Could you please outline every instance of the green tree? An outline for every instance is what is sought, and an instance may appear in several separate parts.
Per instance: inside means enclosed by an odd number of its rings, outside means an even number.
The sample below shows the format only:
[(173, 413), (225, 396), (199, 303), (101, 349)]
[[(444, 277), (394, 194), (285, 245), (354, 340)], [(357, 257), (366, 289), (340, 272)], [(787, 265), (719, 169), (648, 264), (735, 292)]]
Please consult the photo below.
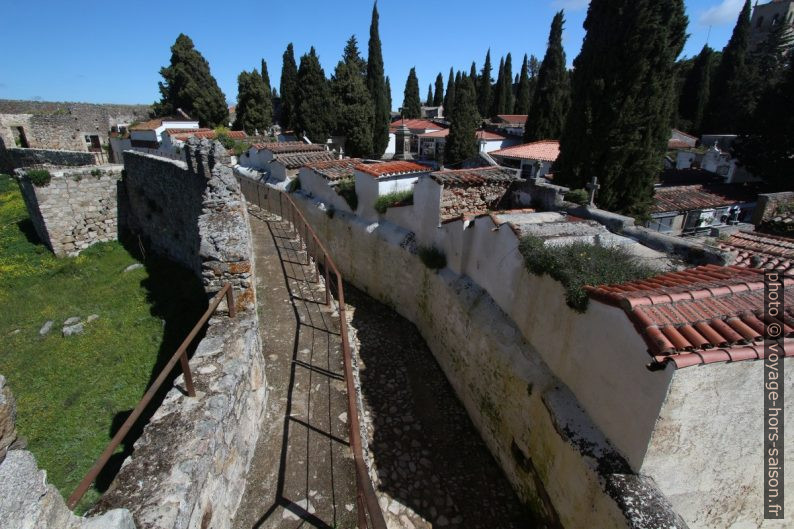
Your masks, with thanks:
[(337, 118), (336, 129), (338, 133), (345, 136), (345, 150), (347, 155), (353, 157), (362, 157), (370, 155), (373, 151), (372, 143), (373, 139), (372, 129), (374, 109), (371, 97), (366, 87), (365, 78), (362, 74), (361, 65), (357, 59), (357, 52), (348, 54), (347, 49), (343, 60), (338, 63), (331, 81), (331, 87)]
[(458, 163), (477, 155), (478, 149), (476, 131), (480, 119), (477, 109), (477, 104), (474, 95), (474, 80), (462, 75), (461, 81), (456, 90), (455, 99), (451, 115), (451, 124), (450, 131), (445, 144), (444, 159), (446, 163), (451, 164)]
[(559, 139), (562, 133), (569, 105), (570, 97), (569, 77), (566, 65), (566, 58), (562, 44), (562, 36), (564, 24), (564, 14), (561, 10), (554, 16), (551, 26), (546, 54), (541, 64), (537, 83), (525, 126), (524, 137), (525, 142), (539, 141), (545, 139)]
[(502, 105), (504, 101), (504, 97), (502, 93), (505, 84), (504, 81), (504, 58), (500, 58), (500, 63), (498, 71), (497, 79), (493, 87), (491, 105), (489, 116), (494, 117), (500, 114), (505, 114)]
[(421, 105), (419, 93), (418, 77), (417, 79), (415, 68), (411, 68), (406, 81), (402, 111), (403, 117), (407, 119), (415, 119), (421, 117)]
[(469, 78), (472, 80), (473, 84), (475, 99), (477, 102), (477, 89), (478, 81), (477, 70), (475, 61), (472, 61), (469, 74)]
[(587, 32), (579, 55), (574, 62), (572, 104), (561, 139), (561, 153), (554, 179), (569, 187), (582, 188), (591, 177), (598, 177), (601, 187), (596, 200), (601, 208), (644, 217), (652, 200), (654, 182), (660, 171), (670, 132), (671, 115), (675, 104), (673, 90), (675, 62), (686, 40), (687, 19), (682, 0), (591, 0), (584, 26)]
[(444, 93), (444, 86), (443, 77), (441, 73), (439, 73), (436, 78), (435, 85), (435, 91), (433, 99), (433, 106), (437, 107), (443, 105)]
[(378, 26), (379, 22), (379, 16), (376, 2), (373, 7), (368, 48), (367, 77), (367, 87), (373, 101), (373, 154), (378, 158), (384, 153), (389, 141), (389, 131), (391, 108), (389, 101), (391, 96), (386, 94), (386, 85), (380, 39)]
[(351, 35), (347, 42), (343, 52), (343, 62), (352, 65), (355, 71), (365, 79), (367, 74), (367, 63), (361, 56), (355, 35)]
[(329, 103), (331, 99), (328, 83), (314, 48), (312, 47), (309, 52), (301, 57), (297, 80), (296, 107), (296, 121), (298, 130), (303, 133), (314, 143), (325, 143), (327, 140), (335, 121), (332, 107)]
[(531, 91), (529, 73), (529, 67), (527, 55), (525, 53), (523, 60), (518, 82), (515, 106), (514, 113), (520, 115), (524, 115), (529, 113), (531, 101)]
[(711, 86), (711, 72), (714, 61), (714, 52), (706, 44), (693, 62), (692, 67), (687, 74), (684, 80), (679, 99), (678, 107), (679, 125), (694, 134), (698, 135), (702, 133), (703, 119), (708, 103)]
[(153, 105), (155, 116), (172, 116), (180, 109), (198, 121), (202, 126), (213, 127), (227, 124), (229, 114), (225, 97), (211, 73), (208, 62), (195, 48), (192, 40), (184, 34), (180, 34), (171, 48), (170, 66), (159, 69), (164, 81), (158, 83), (162, 99)]
[(723, 51), (722, 59), (716, 69), (710, 97), (704, 121), (704, 131), (712, 133), (733, 133), (738, 131), (742, 124), (752, 114), (752, 95), (749, 89), (752, 82), (752, 72), (748, 63), (748, 58), (751, 28), (751, 1), (746, 0), (744, 7), (740, 13), (731, 38)]
[(433, 106), (433, 88), (431, 83), (429, 86), (428, 84), (428, 89), (427, 96), (425, 102), (425, 106), (429, 107)]
[(491, 77), (492, 73), (492, 69), (490, 53), (490, 48), (486, 55), (485, 61), (479, 79), (479, 86), (477, 92), (477, 103), (479, 112), (481, 116), (488, 116), (491, 109), (492, 95), (492, 81)]
[(794, 61), (790, 61), (783, 74), (783, 78), (775, 85), (767, 89), (759, 101), (749, 128), (738, 139), (733, 148), (740, 162), (752, 173), (766, 180), (774, 190), (788, 191), (793, 188), (792, 181), (794, 173), (794, 114), (791, 110), (794, 106)]
[(455, 99), (455, 86), (453, 70), (454, 69), (450, 68), (446, 92), (443, 104), (444, 108), (444, 112), (445, 116), (450, 117), (452, 113), (453, 108)]
[(272, 103), (270, 99), (270, 90), (265, 88), (261, 75), (255, 69), (251, 72), (241, 72), (238, 77), (238, 91), (236, 111), (236, 118), (233, 128), (237, 130), (244, 130), (247, 134), (264, 133), (272, 123)]
[(511, 53), (508, 53), (505, 60), (502, 82), (503, 85), (500, 91), (501, 102), (500, 103), (500, 114), (512, 114), (514, 109), (514, 93), (512, 67), (512, 62)]
[(756, 93), (764, 93), (767, 89), (776, 85), (785, 75), (787, 62), (791, 59), (791, 54), (794, 50), (794, 32), (788, 24), (780, 23), (775, 26), (764, 41), (758, 47), (751, 57), (758, 81), (758, 85), (755, 89)]
[(389, 111), (389, 119), (391, 122), (391, 109), (393, 108), (392, 97), (391, 86), (389, 76), (385, 76), (385, 88), (387, 100), (387, 108)]
[(297, 83), (298, 71), (294, 53), (293, 44), (289, 43), (283, 55), (283, 63), (279, 90), (281, 95), (281, 126), (288, 130), (294, 130), (297, 125), (296, 113), (297, 107)]

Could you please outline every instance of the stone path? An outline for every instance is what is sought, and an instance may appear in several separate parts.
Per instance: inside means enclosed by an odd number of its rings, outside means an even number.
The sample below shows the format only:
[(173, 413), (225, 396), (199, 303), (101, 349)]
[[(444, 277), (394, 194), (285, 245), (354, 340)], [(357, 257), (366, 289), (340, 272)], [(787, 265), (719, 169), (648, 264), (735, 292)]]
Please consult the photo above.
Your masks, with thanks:
[(345, 285), (348, 318), (353, 330), (350, 337), (357, 349), (362, 394), (364, 402), (364, 422), (368, 430), (369, 457), (374, 461), (379, 480), (376, 488), (390, 528), (428, 528), (432, 527), (505, 529), (531, 526), (530, 518), (471, 422), (466, 412), (415, 326), (390, 309), (349, 285)]
[(324, 528), (354, 528), (356, 523), (354, 466), (348, 442), (346, 397), (337, 318), (324, 311), (324, 287), (318, 282), (315, 267), (306, 265), (306, 255), (287, 223), (252, 206), (250, 212), (256, 263), (258, 307), (269, 390), (267, 413), (241, 505), (233, 525), (236, 529), (313, 527)]

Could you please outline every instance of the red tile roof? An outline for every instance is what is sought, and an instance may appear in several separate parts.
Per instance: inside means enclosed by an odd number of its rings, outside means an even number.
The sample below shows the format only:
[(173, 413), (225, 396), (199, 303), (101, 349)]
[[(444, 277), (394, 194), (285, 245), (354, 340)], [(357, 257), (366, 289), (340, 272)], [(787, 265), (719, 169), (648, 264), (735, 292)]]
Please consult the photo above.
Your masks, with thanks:
[(407, 119), (403, 120), (399, 120), (395, 121), (390, 124), (390, 131), (393, 132), (397, 130), (404, 122), (410, 130), (439, 130), (445, 128), (442, 126), (429, 120), (421, 119)]
[(501, 167), (487, 167), (485, 168), (478, 168), (454, 170), (442, 170), (431, 173), (431, 178), (438, 183), (447, 186), (478, 186), (486, 184), (501, 183), (508, 185), (513, 182), (521, 180), (517, 173), (519, 170)]
[[(164, 124), (162, 123), (173, 122), (195, 122), (191, 119), (182, 117), (177, 118), (171, 117), (164, 117), (160, 118), (156, 118), (130, 126), (128, 130), (155, 130)], [(195, 129), (172, 129), (169, 130), (197, 130)]]
[(690, 144), (682, 140), (676, 139), (670, 139), (668, 142), (668, 150), (684, 150), (692, 148)]
[[(608, 286), (586, 287), (591, 297), (605, 303), (623, 308), (645, 341), (656, 365), (672, 362), (678, 368), (701, 364), (763, 358), (763, 312), (764, 280), (762, 271), (735, 266), (725, 267), (707, 265), (682, 271), (666, 273), (649, 279)], [(779, 322), (785, 335), (784, 346), (786, 357), (794, 355), (794, 279), (784, 279), (784, 300), (786, 312)]]
[(336, 181), (353, 177), (353, 169), (363, 161), (357, 158), (344, 158), (327, 161), (320, 161), (308, 163), (305, 167), (311, 169), (329, 181)]
[(285, 142), (277, 142), (259, 143), (252, 146), (258, 150), (268, 150), (275, 154), (320, 151), (325, 151), (326, 149), (324, 145), (316, 144), (309, 144), (299, 141), (289, 141)]
[[(217, 135), (216, 131), (211, 129), (171, 129), (164, 132), (176, 140), (184, 141), (191, 137), (195, 137), (201, 139), (205, 138), (210, 139), (214, 139)], [(247, 137), (246, 133), (243, 131), (227, 131), (227, 137), (234, 139), (243, 139)]]
[(331, 152), (324, 150), (320, 151), (300, 152), (292, 152), (275, 154), (272, 162), (277, 162), (283, 165), (288, 169), (297, 169), (310, 163), (322, 161), (330, 161), (335, 159), (335, 155)]
[(525, 125), (526, 121), (528, 117), (527, 115), (508, 115), (498, 115), (497, 117), (503, 122), (509, 124)]
[(654, 202), (650, 209), (650, 213), (660, 213), (676, 211), (684, 211), (705, 209), (728, 206), (753, 201), (754, 195), (740, 186), (727, 185), (694, 185), (659, 187), (655, 189)]
[(794, 239), (751, 232), (739, 232), (732, 235), (726, 240), (719, 243), (721, 249), (738, 252), (736, 263), (739, 266), (781, 271), (785, 276), (794, 277)]
[(558, 158), (560, 150), (559, 141), (553, 140), (543, 140), (541, 141), (529, 143), (491, 152), (490, 156), (498, 156), (508, 158), (536, 160), (554, 162)]
[(409, 174), (423, 172), (428, 172), (431, 170), (429, 167), (412, 162), (406, 161), (390, 161), (382, 163), (366, 164), (363, 163), (356, 166), (355, 169), (362, 172), (377, 178), (388, 176), (403, 174)]
[[(476, 133), (478, 140), (495, 141), (505, 140), (507, 137), (504, 135), (484, 130), (478, 130)], [(427, 133), (419, 134), (419, 138), (446, 138), (449, 134), (449, 128)]]
[(689, 138), (692, 140), (697, 141), (698, 139), (697, 137), (690, 134), (684, 132), (678, 129), (672, 129), (672, 133), (681, 135)]

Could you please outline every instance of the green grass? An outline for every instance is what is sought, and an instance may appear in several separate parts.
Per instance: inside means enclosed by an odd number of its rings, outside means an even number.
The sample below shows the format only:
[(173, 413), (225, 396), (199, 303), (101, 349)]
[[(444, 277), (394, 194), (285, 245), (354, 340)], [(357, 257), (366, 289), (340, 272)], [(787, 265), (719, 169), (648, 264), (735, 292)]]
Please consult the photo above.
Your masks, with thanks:
[(385, 214), (387, 209), (391, 207), (411, 205), (413, 204), (413, 190), (402, 191), (394, 192), (379, 196), (374, 205), (374, 209), (380, 214)]
[[(67, 498), (99, 455), (130, 410), (135, 406), (156, 374), (154, 370), (173, 350), (207, 304), (195, 278), (176, 266), (162, 262), (146, 262), (146, 267), (123, 274), (125, 267), (138, 261), (117, 242), (97, 244), (75, 258), (55, 258), (36, 238), (16, 183), (5, 175), (0, 175), (0, 360), (0, 373), (6, 377), (17, 401), (17, 428), (50, 480)], [(86, 495), (76, 511), (84, 512), (108, 485), (123, 458), (122, 448), (130, 450), (134, 435), (127, 439), (95, 486)], [(87, 325), (83, 335), (64, 338), (61, 334), (62, 321), (75, 315), (84, 319), (91, 314), (99, 314), (99, 319)], [(48, 335), (41, 337), (38, 331), (48, 319), (56, 322)]]
[(627, 251), (619, 247), (602, 247), (580, 242), (562, 246), (545, 246), (542, 239), (526, 235), (520, 240), (519, 248), (528, 270), (537, 275), (549, 274), (553, 278), (562, 283), (566, 290), (566, 303), (576, 311), (583, 312), (587, 309), (589, 299), (584, 287), (588, 285), (595, 286), (620, 283), (647, 278), (658, 273), (649, 267), (638, 263)]

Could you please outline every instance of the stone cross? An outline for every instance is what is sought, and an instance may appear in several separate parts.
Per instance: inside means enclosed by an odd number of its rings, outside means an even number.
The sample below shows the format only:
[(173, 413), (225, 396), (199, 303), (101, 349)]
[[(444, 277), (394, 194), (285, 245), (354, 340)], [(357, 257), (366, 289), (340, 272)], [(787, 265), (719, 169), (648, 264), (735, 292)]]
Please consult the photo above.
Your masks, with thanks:
[(596, 192), (602, 187), (598, 183), (598, 179), (594, 176), (590, 183), (586, 184), (586, 188), (589, 192), (590, 197), (589, 200), (589, 205), (595, 208), (595, 201), (594, 203)]

